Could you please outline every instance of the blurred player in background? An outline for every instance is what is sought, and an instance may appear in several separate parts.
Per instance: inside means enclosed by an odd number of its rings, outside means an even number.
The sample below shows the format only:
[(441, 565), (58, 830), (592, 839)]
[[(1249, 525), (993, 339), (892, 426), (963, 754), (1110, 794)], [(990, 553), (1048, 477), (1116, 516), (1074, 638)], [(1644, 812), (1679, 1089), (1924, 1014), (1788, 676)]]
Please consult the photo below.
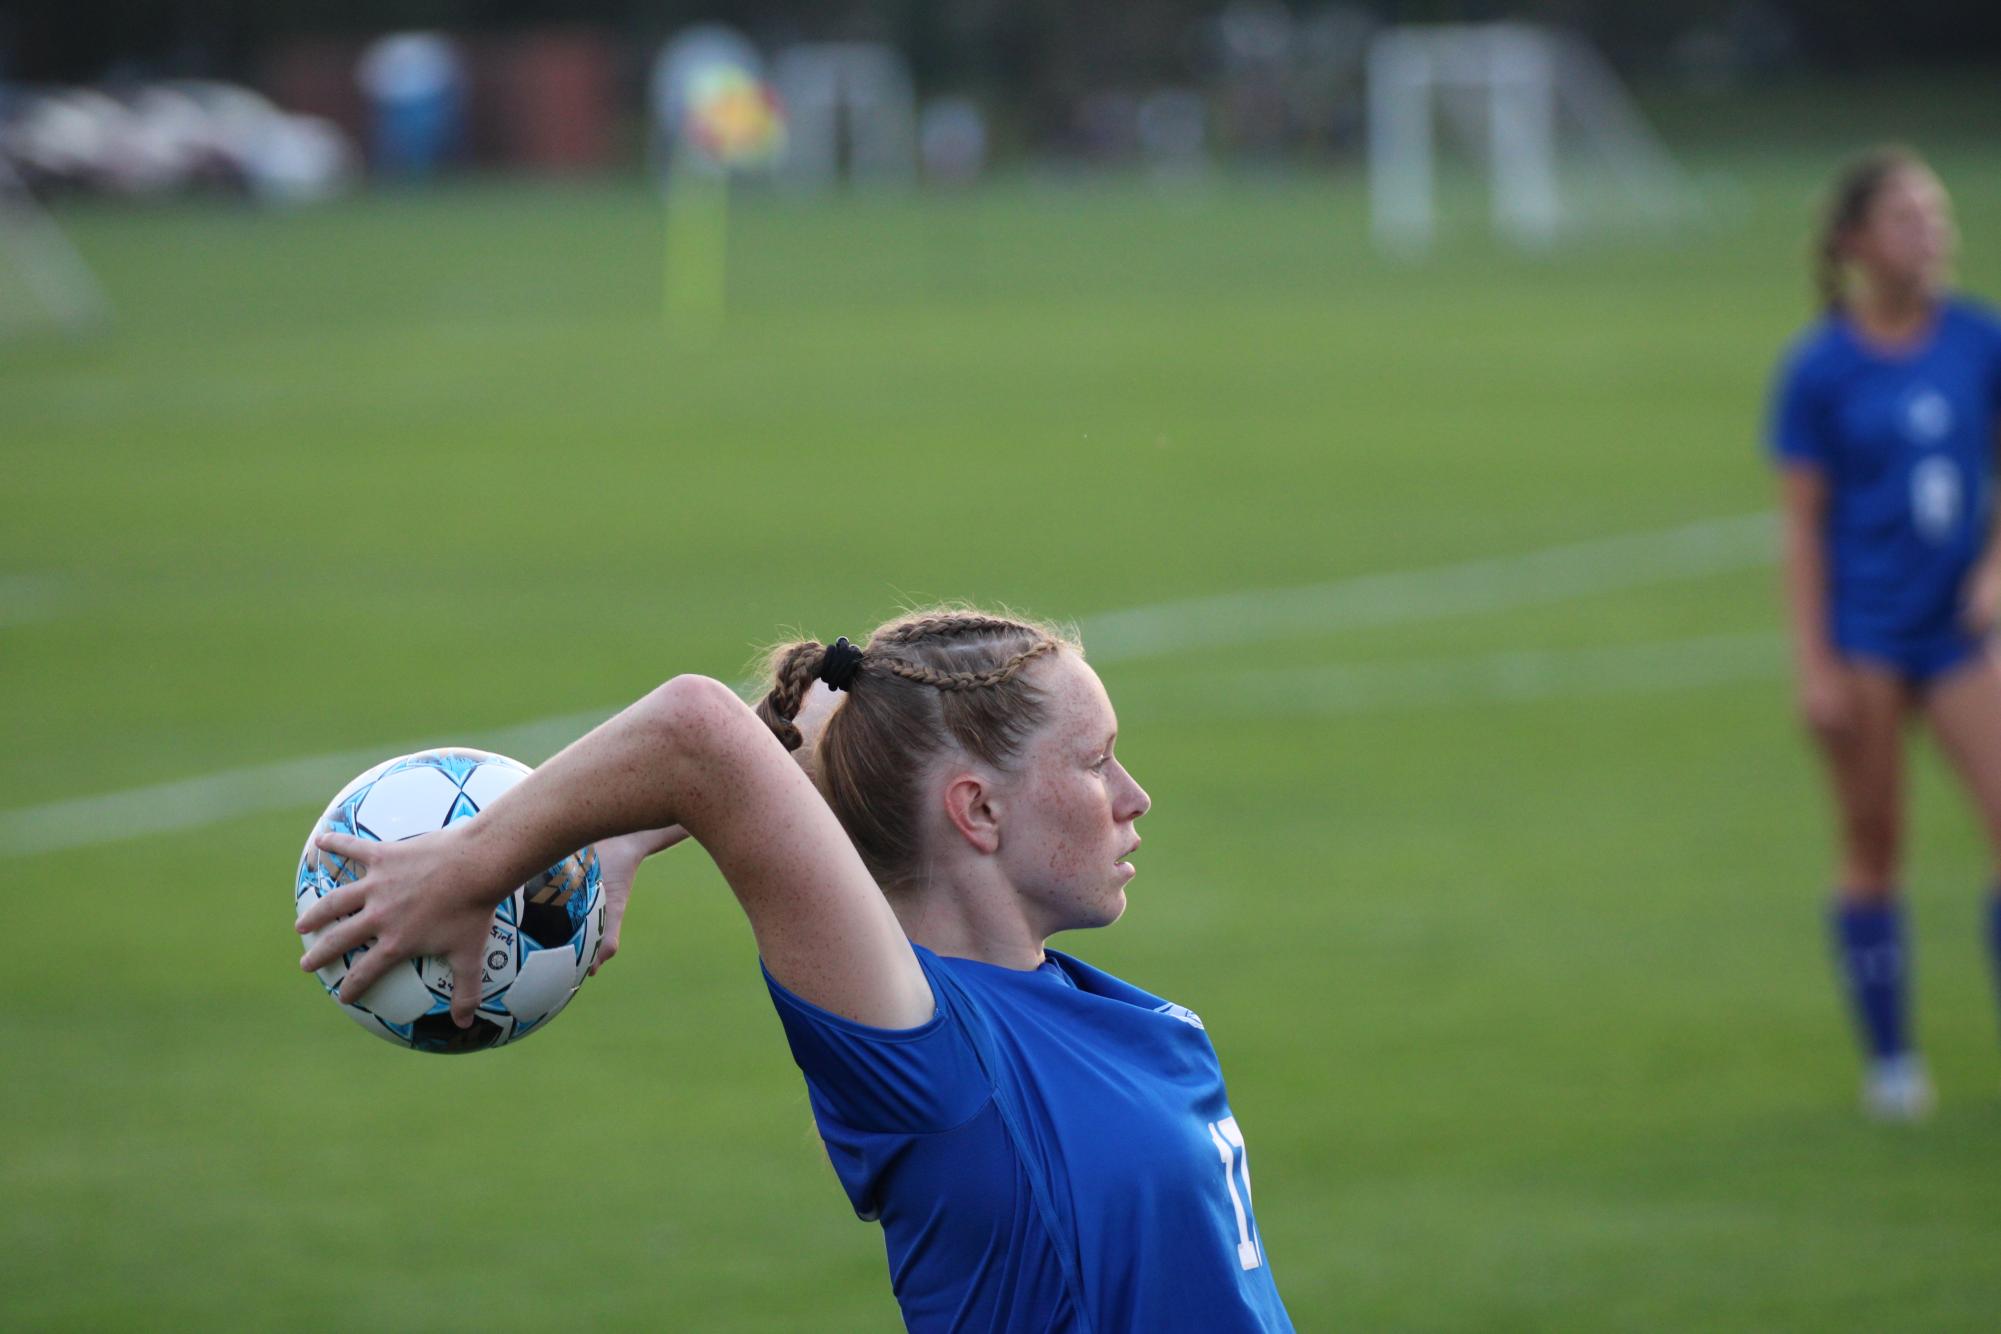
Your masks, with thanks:
[[(1996, 884), (2001, 887), (2001, 673), (1987, 643), (2001, 602), (2001, 555), (1993, 520), (1997, 406), (2001, 404), (2001, 321), (1947, 287), (1955, 239), (1946, 191), (1926, 164), (1907, 151), (1886, 148), (1850, 164), (1832, 189), (1816, 247), (1816, 279), (1825, 314), (1794, 343), (1777, 380), (1769, 442), (1781, 472), (1785, 542), (1785, 582), (1801, 712), (1827, 763), (1839, 819), (1840, 859), (1833, 923), (1837, 952), (1868, 1058), (1863, 1105), (1877, 1117), (1914, 1120), (1929, 1111), (1933, 1093), (1907, 1032), (1908, 966), (1900, 888), (1904, 789), (1901, 729), (1908, 715), (1921, 714), (1977, 805), (1996, 848)], [(2001, 968), (2001, 893), (1988, 899), (1986, 933)]]
[[(1252, 1211), (1247, 1150), (1199, 1016), (1043, 945), (1049, 934), (1118, 920), (1148, 797), (1115, 757), (1116, 715), (1076, 642), (1036, 623), (952, 610), (906, 616), (877, 629), (866, 646), (796, 642), (773, 656), (773, 685), (754, 713), (717, 681), (678, 677), (556, 756), (474, 819), (412, 841), (387, 845), (326, 834), (320, 846), (367, 864), (366, 874), (304, 914), (301, 930), (327, 929), (305, 959), (307, 967), (373, 940), (342, 988), (354, 1000), (398, 958), (441, 953), (475, 976), (492, 908), (555, 848), (598, 844), (614, 906), (622, 909), (637, 859), (689, 832), (716, 861), (751, 922), (766, 978), (833, 1165), (858, 1216), (882, 1223), (895, 1293), (911, 1330), (1289, 1332)], [(470, 1021), (476, 988), (454, 1001), (455, 1016)]]

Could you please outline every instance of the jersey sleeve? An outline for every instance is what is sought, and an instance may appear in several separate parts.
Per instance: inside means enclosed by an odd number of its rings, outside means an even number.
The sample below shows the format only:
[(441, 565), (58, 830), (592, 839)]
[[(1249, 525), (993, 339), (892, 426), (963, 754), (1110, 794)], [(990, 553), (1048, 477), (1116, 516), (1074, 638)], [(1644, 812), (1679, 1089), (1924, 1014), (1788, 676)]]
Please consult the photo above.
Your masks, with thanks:
[(1804, 464), (1827, 468), (1834, 462), (1825, 399), (1810, 362), (1800, 355), (1793, 355), (1782, 366), (1772, 391), (1768, 415), (1767, 446), (1774, 461), (1782, 466)]
[(832, 1013), (797, 996), (764, 969), (763, 974), (795, 1060), (824, 1110), (852, 1129), (875, 1133), (929, 1134), (963, 1125), (991, 1099), (994, 1090), (964, 1026), (971, 1018), (952, 1009), (951, 989), (939, 986), (920, 954), (938, 1011), (930, 1021), (915, 1028), (899, 1030), (873, 1028)]
[(1993, 309), (1983, 304), (1968, 303), (1968, 308), (1982, 335), (1982, 340), (1987, 350), (1987, 392), (1989, 406), (2001, 411), (2001, 319)]

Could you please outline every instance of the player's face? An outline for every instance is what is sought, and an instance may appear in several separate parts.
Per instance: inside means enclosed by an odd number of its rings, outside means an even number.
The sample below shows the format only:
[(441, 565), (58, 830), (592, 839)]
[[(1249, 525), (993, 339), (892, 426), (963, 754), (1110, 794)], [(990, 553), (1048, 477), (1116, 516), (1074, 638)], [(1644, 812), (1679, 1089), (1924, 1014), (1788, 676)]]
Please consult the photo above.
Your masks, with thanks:
[(1943, 283), (1953, 255), (1955, 235), (1948, 196), (1935, 175), (1921, 168), (1906, 168), (1892, 173), (1876, 193), (1853, 244), (1853, 257), (1874, 282), (1930, 292)]
[(1140, 842), (1133, 823), (1150, 808), (1150, 798), (1114, 756), (1117, 718), (1098, 675), (1073, 652), (1053, 654), (1030, 669), (1048, 701), (1046, 722), (1024, 744), (1021, 764), (1003, 789), (1000, 859), (1032, 922), (1043, 936), (1062, 930), (1111, 924), (1125, 908), (1125, 885), (1136, 872), (1126, 858)]

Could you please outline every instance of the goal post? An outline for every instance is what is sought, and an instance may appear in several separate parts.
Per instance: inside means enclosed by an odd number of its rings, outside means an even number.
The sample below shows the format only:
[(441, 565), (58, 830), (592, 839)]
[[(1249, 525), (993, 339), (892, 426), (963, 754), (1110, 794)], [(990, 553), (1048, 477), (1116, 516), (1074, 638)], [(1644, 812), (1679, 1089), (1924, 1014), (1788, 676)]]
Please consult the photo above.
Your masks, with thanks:
[(826, 189), (840, 179), (845, 164), (847, 177), (856, 183), (899, 186), (911, 182), (917, 174), (917, 110), (913, 81), (904, 59), (894, 48), (876, 43), (838, 42), (800, 44), (782, 52), (776, 63), (773, 78), (792, 124), (791, 148), (780, 174), (781, 183), (805, 190)]
[(1367, 169), (1372, 233), (1379, 246), (1396, 252), (1422, 252), (1437, 236), (1438, 148), (1448, 133), (1467, 141), (1489, 176), (1490, 227), (1504, 240), (1525, 247), (1546, 247), (1585, 219), (1582, 199), (1567, 178), (1586, 160), (1616, 184), (1619, 205), (1625, 213), (1659, 220), (1682, 216), (1692, 199), (1688, 183), (1603, 60), (1583, 40), (1551, 28), (1515, 23), (1472, 25), (1427, 25), (1390, 28), (1372, 41), (1367, 60)]
[(97, 278), (58, 224), (26, 186), (4, 155), (0, 155), (0, 258), (14, 273), (14, 281), (0, 287), (0, 336), (19, 334), (51, 322), (73, 336), (88, 333), (108, 324), (113, 308)]

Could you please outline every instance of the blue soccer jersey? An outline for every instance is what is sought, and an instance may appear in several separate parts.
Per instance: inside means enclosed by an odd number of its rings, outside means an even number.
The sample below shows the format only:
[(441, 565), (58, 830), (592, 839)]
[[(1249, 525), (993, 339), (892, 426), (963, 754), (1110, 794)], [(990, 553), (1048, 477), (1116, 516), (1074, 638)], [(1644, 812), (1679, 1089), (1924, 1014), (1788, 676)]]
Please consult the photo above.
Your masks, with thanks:
[(1838, 645), (1861, 652), (1921, 642), (1957, 632), (1965, 577), (1986, 543), (2001, 389), (2001, 321), (1964, 298), (1942, 300), (1930, 336), (1906, 353), (1892, 354), (1864, 343), (1838, 313), (1816, 324), (1797, 341), (1786, 360), (1774, 393), (1769, 445), (1781, 464), (1817, 466), (1828, 480), (1830, 498), (1825, 535), (1829, 556), (1831, 634)]
[(858, 1216), (882, 1223), (894, 1292), (911, 1331), (1089, 1331), (1093, 1334), (1224, 1334), (1292, 1330), (1272, 1278), (1252, 1206), (1248, 1151), (1228, 1101), (1216, 1054), (1198, 1016), (1054, 950), (1037, 970), (1016, 970), (917, 949), (939, 1011), (927, 1025), (901, 1032), (868, 1028), (814, 1007), (765, 974), (832, 1163)]

